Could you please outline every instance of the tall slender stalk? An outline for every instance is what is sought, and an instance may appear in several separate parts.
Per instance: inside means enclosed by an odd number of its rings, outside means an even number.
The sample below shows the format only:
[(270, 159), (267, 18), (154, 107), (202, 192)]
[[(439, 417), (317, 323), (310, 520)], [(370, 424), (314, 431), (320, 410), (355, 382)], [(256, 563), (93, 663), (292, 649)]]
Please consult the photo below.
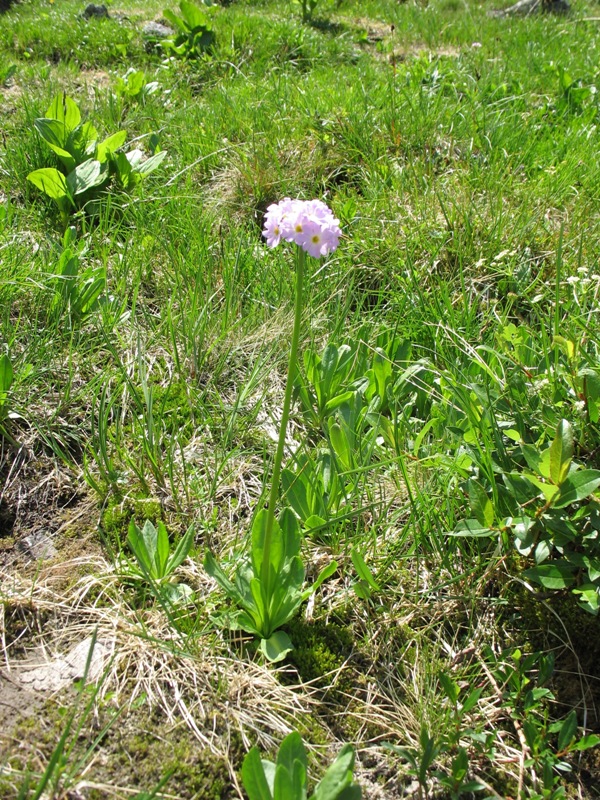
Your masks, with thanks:
[(274, 461), (266, 520), (261, 577), (266, 597), (270, 597), (270, 555), (276, 505), (279, 497), (279, 486), (291, 401), (294, 377), (296, 368), (301, 322), (303, 295), (303, 283), (305, 264), (305, 251), (300, 247), (296, 247), (296, 278), (294, 323), (288, 365), (286, 384), (280, 426), (278, 443)]

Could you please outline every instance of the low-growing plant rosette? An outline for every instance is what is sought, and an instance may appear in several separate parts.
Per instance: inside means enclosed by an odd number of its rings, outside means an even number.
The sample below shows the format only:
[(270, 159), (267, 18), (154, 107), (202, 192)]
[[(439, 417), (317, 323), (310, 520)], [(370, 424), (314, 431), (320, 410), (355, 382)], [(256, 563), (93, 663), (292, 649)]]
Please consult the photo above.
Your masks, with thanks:
[(265, 226), (263, 233), (269, 247), (275, 248), (282, 240), (295, 243), (311, 256), (317, 258), (328, 255), (338, 247), (341, 231), (338, 220), (328, 206), (322, 201), (317, 199), (305, 201), (296, 199), (285, 198), (278, 203), (269, 205), (265, 217)]

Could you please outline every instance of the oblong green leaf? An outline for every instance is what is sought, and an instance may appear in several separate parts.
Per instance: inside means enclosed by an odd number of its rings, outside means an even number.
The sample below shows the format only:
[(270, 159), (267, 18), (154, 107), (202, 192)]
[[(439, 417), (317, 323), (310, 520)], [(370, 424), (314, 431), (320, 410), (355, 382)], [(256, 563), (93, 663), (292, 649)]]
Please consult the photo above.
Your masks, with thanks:
[(351, 558), (355, 569), (360, 579), (369, 585), (373, 590), (378, 591), (381, 589), (375, 580), (371, 571), (358, 550), (354, 549), (351, 552)]
[(587, 469), (578, 471), (568, 477), (562, 484), (560, 488), (560, 493), (552, 505), (556, 508), (562, 508), (570, 504), (584, 499), (590, 496), (600, 485), (600, 470)]
[(565, 564), (540, 564), (533, 568), (524, 571), (523, 575), (548, 589), (559, 590), (569, 587), (574, 583), (573, 569)]
[(9, 391), (14, 379), (14, 371), (10, 359), (7, 354), (3, 354), (0, 358), (0, 395), (4, 395)]
[(258, 748), (253, 747), (246, 756), (243, 762), (241, 772), (242, 782), (250, 800), (274, 800), (268, 785), (265, 775)]
[(277, 757), (276, 764), (284, 766), (291, 776), (294, 772), (294, 762), (299, 761), (303, 766), (306, 773), (308, 767), (305, 747), (302, 738), (298, 732), (294, 731), (284, 738), (280, 746)]
[(34, 184), (38, 188), (51, 198), (57, 200), (66, 198), (70, 199), (70, 194), (65, 176), (55, 168), (44, 168), (33, 171), (27, 176), (27, 180)]
[(263, 654), (270, 662), (274, 663), (283, 660), (287, 654), (293, 649), (293, 645), (287, 634), (282, 631), (277, 631), (267, 639), (261, 639), (260, 645), (260, 649)]
[(52, 102), (45, 115), (47, 119), (57, 120), (64, 124), (68, 132), (72, 131), (80, 124), (81, 116), (79, 109), (75, 101), (64, 92), (60, 92), (54, 97)]
[(477, 519), (467, 519), (459, 522), (456, 529), (448, 534), (449, 535), (455, 537), (470, 537), (479, 538), (494, 536), (497, 532), (487, 527), (482, 526)]
[[(66, 147), (68, 139), (68, 132), (64, 124), (58, 120), (52, 119), (39, 118), (34, 121), (34, 126), (44, 141), (52, 147), (57, 147), (62, 152), (66, 152)], [(68, 151), (66, 154), (69, 155)]]
[(140, 175), (144, 176), (154, 171), (162, 162), (167, 155), (167, 151), (161, 151), (147, 159), (139, 165), (135, 164), (135, 172)]
[(560, 486), (567, 477), (573, 456), (574, 449), (572, 428), (566, 419), (561, 419), (558, 424), (555, 437), (550, 447), (550, 478), (555, 485)]
[(187, 556), (190, 550), (194, 540), (194, 527), (192, 523), (189, 527), (183, 537), (181, 538), (173, 555), (169, 561), (168, 568), (169, 573), (173, 572), (176, 568), (180, 566)]
[(96, 149), (95, 156), (98, 161), (102, 163), (105, 161), (108, 155), (113, 153), (123, 145), (126, 139), (127, 135), (126, 131), (122, 130), (111, 135), (101, 142), (97, 144)]
[(89, 159), (76, 167), (67, 177), (67, 183), (73, 195), (79, 195), (95, 187), (102, 185), (108, 178), (108, 171), (105, 165), (94, 159)]

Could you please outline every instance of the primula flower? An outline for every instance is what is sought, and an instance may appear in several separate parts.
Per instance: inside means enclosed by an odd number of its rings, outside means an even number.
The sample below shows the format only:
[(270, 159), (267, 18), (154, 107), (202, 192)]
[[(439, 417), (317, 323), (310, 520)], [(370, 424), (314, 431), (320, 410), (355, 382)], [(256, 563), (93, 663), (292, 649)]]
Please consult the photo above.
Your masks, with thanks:
[(337, 248), (341, 232), (338, 221), (325, 203), (317, 199), (306, 201), (284, 198), (280, 203), (269, 205), (265, 217), (265, 226), (263, 233), (269, 247), (276, 247), (282, 239), (293, 242), (314, 257), (325, 256)]

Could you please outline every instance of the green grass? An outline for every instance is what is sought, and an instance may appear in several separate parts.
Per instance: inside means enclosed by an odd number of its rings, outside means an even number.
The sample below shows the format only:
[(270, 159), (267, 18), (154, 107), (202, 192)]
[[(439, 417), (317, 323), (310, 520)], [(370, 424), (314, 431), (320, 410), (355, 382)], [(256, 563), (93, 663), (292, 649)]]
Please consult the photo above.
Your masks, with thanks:
[[(399, 798), (412, 779), (408, 759), (381, 748), (384, 741), (418, 750), (422, 723), (443, 744), (418, 796), (459, 797), (440, 782), (463, 746), (469, 755), (469, 775), (487, 786), (474, 796), (527, 797), (597, 797), (598, 757), (594, 751), (566, 757), (573, 769), (543, 794), (540, 775), (560, 736), (547, 725), (576, 708), (580, 728), (599, 729), (600, 677), (589, 643), (598, 633), (597, 622), (563, 593), (527, 588), (521, 573), (534, 562), (499, 529), (509, 507), (502, 476), (526, 468), (511, 429), (532, 447), (549, 444), (562, 417), (574, 428), (575, 458), (584, 468), (599, 469), (600, 431), (582, 381), (600, 376), (598, 93), (599, 44), (594, 3), (580, 2), (569, 17), (491, 18), (492, 3), (321, 2), (312, 25), (301, 24), (298, 4), (235, 0), (214, 10), (215, 47), (198, 61), (168, 61), (140, 35), (144, 22), (161, 18), (164, 2), (110, 2), (110, 19), (83, 21), (76, 0), (22, 0), (0, 16), (0, 354), (8, 353), (14, 372), (4, 423), (0, 404), (0, 520), (16, 544), (43, 522), (58, 551), (52, 562), (35, 563), (9, 547), (2, 549), (2, 603), (33, 608), (40, 618), (21, 635), (6, 629), (7, 662), (22, 643), (58, 646), (94, 624), (119, 630), (121, 653), (99, 692), (105, 708), (137, 702), (126, 737), (143, 757), (157, 759), (156, 742), (143, 743), (155, 708), (160, 708), (161, 736), (185, 730), (162, 770), (132, 771), (111, 740), (85, 739), (104, 756), (68, 779), (147, 791), (182, 758), (175, 796), (201, 796), (204, 774), (218, 774), (224, 797), (241, 796), (237, 776), (244, 752), (255, 743), (273, 754), (288, 730), (301, 729), (318, 775), (344, 739), (355, 743), (365, 797)], [(329, 528), (305, 537), (303, 555), (311, 579), (333, 557), (341, 566), (290, 630), (298, 649), (282, 671), (263, 665), (251, 641), (212, 624), (224, 601), (200, 566), (207, 547), (232, 568), (245, 546), (252, 517), (267, 496), (292, 325), (292, 256), (282, 247), (269, 251), (260, 239), (265, 207), (284, 197), (323, 198), (340, 219), (345, 236), (333, 257), (310, 266), (301, 350), (360, 341), (368, 359), (386, 331), (412, 346), (406, 361), (395, 363), (387, 418), (393, 434), (357, 449), (348, 513)], [(32, 127), (59, 90), (70, 94), (103, 137), (123, 128), (147, 154), (154, 133), (168, 157), (131, 195), (104, 197), (98, 213), (74, 215), (82, 266), (105, 279), (104, 304), (80, 320), (53, 305), (63, 229), (54, 205), (27, 181), (28, 172), (58, 163)], [(147, 517), (164, 520), (175, 540), (194, 522), (197, 540), (180, 578), (197, 590), (194, 605), (183, 611), (140, 600), (118, 581), (113, 560), (123, 557), (128, 520)], [(35, 724), (22, 756), (8, 733), (2, 742), (7, 797), (34, 797), (17, 791), (22, 771), (43, 775), (60, 734), (37, 743)], [(526, 680), (535, 681), (539, 663), (516, 679), (515, 649), (556, 655), (552, 693), (527, 707)], [(496, 534), (475, 539), (448, 536), (471, 512), (478, 485), (494, 505)], [(327, 435), (294, 405), (290, 437), (308, 455), (329, 447)], [(460, 721), (444, 692), (439, 673), (483, 692), (477, 705)], [(118, 96), (115, 85), (131, 66), (159, 86), (139, 103)], [(381, 588), (359, 600), (350, 552), (360, 550)], [(195, 735), (203, 769), (191, 776), (188, 745)], [(522, 744), (529, 723), (542, 733), (540, 747)], [(574, 355), (552, 342), (555, 335), (576, 343)], [(55, 731), (42, 708), (38, 725)], [(313, 647), (318, 631), (334, 637)], [(135, 646), (148, 674), (136, 669)], [(82, 526), (88, 536), (73, 550)], [(3, 85), (3, 69), (17, 67)]]

